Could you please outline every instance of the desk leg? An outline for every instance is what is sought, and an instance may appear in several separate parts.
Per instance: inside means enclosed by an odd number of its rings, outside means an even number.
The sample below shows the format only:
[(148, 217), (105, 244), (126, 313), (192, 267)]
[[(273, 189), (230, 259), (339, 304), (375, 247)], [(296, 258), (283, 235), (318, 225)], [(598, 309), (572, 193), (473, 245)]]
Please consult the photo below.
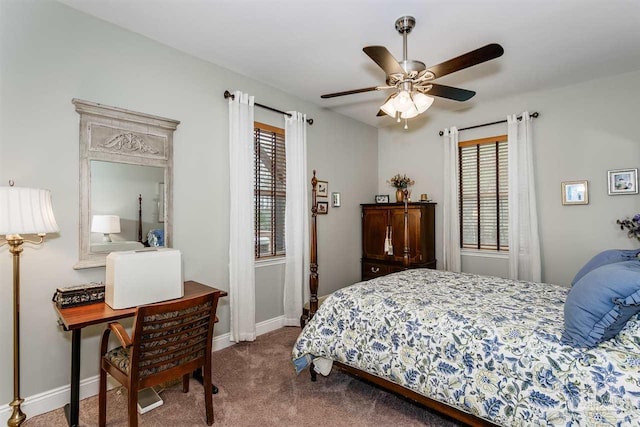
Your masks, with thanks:
[(81, 337), (81, 329), (72, 329), (72, 346), (71, 369), (70, 398), (70, 403), (65, 405), (64, 410), (68, 423), (69, 427), (77, 427), (79, 424), (79, 420), (80, 372), (80, 359)]
[[(202, 368), (197, 368), (193, 373), (193, 378), (197, 380), (200, 384), (204, 385), (204, 381), (203, 372)], [(212, 384), (212, 388), (211, 393), (213, 394), (217, 394), (219, 390), (218, 387)]]

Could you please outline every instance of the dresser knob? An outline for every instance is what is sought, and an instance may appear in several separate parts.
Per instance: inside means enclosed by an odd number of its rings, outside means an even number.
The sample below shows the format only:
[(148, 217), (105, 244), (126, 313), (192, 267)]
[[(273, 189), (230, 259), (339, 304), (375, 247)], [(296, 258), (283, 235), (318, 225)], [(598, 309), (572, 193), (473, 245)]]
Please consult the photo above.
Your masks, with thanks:
[(380, 271), (379, 267), (371, 267), (371, 272), (376, 273)]

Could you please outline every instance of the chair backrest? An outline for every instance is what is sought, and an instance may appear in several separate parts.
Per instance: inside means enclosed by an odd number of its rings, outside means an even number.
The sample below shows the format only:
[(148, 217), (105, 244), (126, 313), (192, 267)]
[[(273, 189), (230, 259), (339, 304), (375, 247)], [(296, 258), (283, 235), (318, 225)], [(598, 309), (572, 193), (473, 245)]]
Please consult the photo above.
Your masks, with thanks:
[(219, 291), (208, 295), (171, 302), (142, 306), (137, 309), (133, 330), (130, 366), (131, 383), (139, 382), (141, 386), (146, 386), (183, 375), (192, 371), (210, 361), (212, 348), (213, 328), (215, 322)]

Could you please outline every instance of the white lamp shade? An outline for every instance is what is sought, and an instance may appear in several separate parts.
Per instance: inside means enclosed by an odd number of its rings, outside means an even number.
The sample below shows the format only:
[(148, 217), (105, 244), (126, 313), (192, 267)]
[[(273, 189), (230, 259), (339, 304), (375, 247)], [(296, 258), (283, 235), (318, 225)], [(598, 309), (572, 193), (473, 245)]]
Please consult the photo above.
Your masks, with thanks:
[(59, 228), (54, 217), (51, 200), (51, 194), (49, 190), (17, 187), (5, 187), (0, 187), (0, 235), (25, 234), (42, 234), (58, 232)]
[(404, 112), (408, 110), (413, 104), (411, 100), (410, 94), (406, 90), (402, 90), (397, 96), (393, 98), (394, 106), (397, 111)]
[(117, 233), (121, 232), (120, 224), (120, 220), (119, 216), (115, 215), (94, 215), (92, 219), (91, 232), (104, 233), (102, 234)]
[(419, 113), (415, 105), (412, 104), (410, 108), (401, 114), (401, 118), (404, 119), (408, 119), (416, 117)]
[(434, 98), (426, 95), (419, 92), (413, 93), (413, 100), (418, 113), (420, 114), (427, 110), (431, 106), (434, 101)]
[(380, 108), (383, 112), (392, 117), (396, 117), (396, 107), (393, 106), (393, 98), (395, 98), (395, 96), (391, 96)]

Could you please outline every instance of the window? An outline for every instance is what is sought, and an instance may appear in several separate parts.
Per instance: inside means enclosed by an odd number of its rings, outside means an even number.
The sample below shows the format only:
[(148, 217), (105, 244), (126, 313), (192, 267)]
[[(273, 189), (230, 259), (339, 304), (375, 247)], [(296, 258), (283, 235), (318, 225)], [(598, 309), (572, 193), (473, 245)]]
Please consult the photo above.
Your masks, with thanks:
[(254, 180), (255, 238), (255, 259), (285, 255), (285, 244), (284, 233), (286, 190), (285, 134), (283, 129), (256, 122), (254, 126), (255, 149)]
[(508, 154), (507, 135), (476, 140), (459, 142), (460, 204), (460, 226), (461, 248), (467, 248), (483, 250), (508, 251)]

